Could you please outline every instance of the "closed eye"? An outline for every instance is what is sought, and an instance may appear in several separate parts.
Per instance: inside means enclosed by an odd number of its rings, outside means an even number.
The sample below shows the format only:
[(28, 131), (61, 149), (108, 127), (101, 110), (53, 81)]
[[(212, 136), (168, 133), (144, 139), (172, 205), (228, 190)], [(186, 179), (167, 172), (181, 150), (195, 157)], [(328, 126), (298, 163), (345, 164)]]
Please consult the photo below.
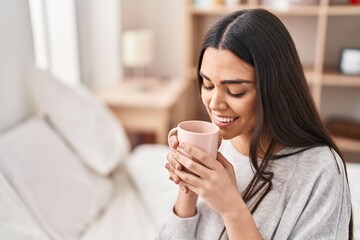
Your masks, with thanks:
[[(244, 91), (240, 93), (232, 93), (228, 88), (227, 93), (230, 97), (239, 98), (240, 98), (246, 94), (246, 91)], [(211, 91), (210, 90), (214, 89), (214, 85), (205, 85), (203, 81), (202, 86), (202, 88), (205, 90)]]
[(228, 90), (227, 93), (228, 95), (235, 98), (239, 98), (243, 97), (246, 93), (246, 91), (239, 93), (236, 94), (232, 93)]
[[(212, 83), (209, 77), (208, 77), (201, 72), (199, 72), (199, 74), (202, 79), (202, 89), (210, 91), (210, 90), (214, 89), (214, 85), (208, 83)], [(249, 80), (240, 79), (237, 79), (233, 80), (223, 80), (221, 81), (221, 85), (227, 85), (250, 84), (254, 84), (254, 82)], [(228, 88), (226, 91), (227, 95), (231, 96), (229, 97), (239, 98), (243, 97), (247, 92), (248, 91), (243, 91), (239, 93), (232, 93)], [(206, 81), (206, 85), (205, 83)]]
[(203, 82), (202, 87), (203, 89), (207, 90), (211, 90), (215, 87), (212, 85), (206, 86)]

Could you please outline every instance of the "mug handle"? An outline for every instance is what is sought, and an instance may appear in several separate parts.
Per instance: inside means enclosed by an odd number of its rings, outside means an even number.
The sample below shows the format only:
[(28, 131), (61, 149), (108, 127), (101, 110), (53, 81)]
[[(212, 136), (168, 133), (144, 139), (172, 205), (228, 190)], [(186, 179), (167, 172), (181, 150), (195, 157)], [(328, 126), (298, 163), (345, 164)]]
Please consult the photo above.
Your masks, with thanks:
[(169, 147), (173, 150), (177, 150), (172, 147), (170, 142), (169, 141), (171, 136), (177, 135), (178, 128), (176, 127), (175, 127), (171, 129), (168, 134), (168, 139), (167, 137), (168, 141), (168, 143)]

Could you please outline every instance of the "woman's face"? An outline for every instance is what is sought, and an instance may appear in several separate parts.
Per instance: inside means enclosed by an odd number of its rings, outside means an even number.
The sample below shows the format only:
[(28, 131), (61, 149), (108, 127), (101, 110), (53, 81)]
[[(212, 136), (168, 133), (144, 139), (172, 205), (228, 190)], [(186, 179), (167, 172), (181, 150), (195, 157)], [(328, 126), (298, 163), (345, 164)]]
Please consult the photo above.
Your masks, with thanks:
[(230, 139), (239, 136), (251, 139), (251, 132), (254, 126), (256, 118), (256, 102), (255, 73), (254, 68), (243, 61), (231, 52), (227, 50), (218, 50), (214, 48), (207, 48), (204, 53), (200, 70), (200, 74), (202, 77), (201, 95), (203, 104), (204, 104), (211, 119), (220, 129), (220, 135), (225, 139)]

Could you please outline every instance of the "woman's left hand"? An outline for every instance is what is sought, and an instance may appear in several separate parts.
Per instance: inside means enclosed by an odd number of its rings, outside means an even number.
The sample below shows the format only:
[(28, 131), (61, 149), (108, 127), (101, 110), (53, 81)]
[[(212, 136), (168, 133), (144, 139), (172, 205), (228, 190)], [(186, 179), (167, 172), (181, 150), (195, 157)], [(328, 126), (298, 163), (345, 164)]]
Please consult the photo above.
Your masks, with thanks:
[[(184, 167), (191, 171), (181, 170), (172, 167), (171, 171), (180, 178), (180, 185), (185, 186), (203, 198), (207, 202), (208, 206), (221, 215), (229, 213), (232, 209), (231, 205), (236, 204), (236, 199), (242, 200), (241, 196), (237, 188), (234, 170), (232, 164), (226, 160), (224, 156), (220, 153), (218, 153), (216, 161), (211, 155), (192, 145), (185, 143), (180, 143), (179, 148), (180, 152), (176, 151), (172, 152), (174, 158)], [(192, 159), (180, 153), (182, 151), (193, 158)]]

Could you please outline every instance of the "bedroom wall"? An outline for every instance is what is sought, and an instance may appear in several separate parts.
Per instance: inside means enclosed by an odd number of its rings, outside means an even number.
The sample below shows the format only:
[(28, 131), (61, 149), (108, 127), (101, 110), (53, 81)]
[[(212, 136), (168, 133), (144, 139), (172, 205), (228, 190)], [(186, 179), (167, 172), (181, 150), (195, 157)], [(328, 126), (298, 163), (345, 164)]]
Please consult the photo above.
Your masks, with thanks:
[(121, 36), (121, 15), (122, 1), (114, 0), (90, 0), (75, 0), (78, 25), (77, 27), (78, 33), (80, 57), (81, 75), (82, 82), (95, 91), (99, 91), (112, 85), (121, 80), (122, 76), (121, 57), (120, 44), (119, 44)]
[(151, 75), (177, 77), (181, 77), (183, 68), (185, 49), (184, 43), (185, 33), (184, 22), (182, 13), (184, 5), (181, 0), (122, 0), (122, 30), (127, 30), (141, 28), (148, 28), (153, 30), (155, 34), (154, 38), (155, 44), (155, 58), (153, 63), (146, 71)]
[(32, 113), (33, 109), (28, 89), (28, 83), (34, 73), (34, 66), (32, 42), (32, 37), (30, 25), (30, 19), (27, 1), (24, 0), (20, 1), (0, 1), (0, 132), (2, 132), (24, 119)]
[[(33, 57), (32, 39), (27, 0), (19, 1), (0, 1), (0, 132), (12, 126), (22, 120), (32, 112), (32, 107), (27, 87), (28, 80), (32, 77), (34, 68)], [(113, 16), (106, 21), (112, 22), (113, 29), (124, 30), (136, 28), (152, 28), (155, 32), (155, 47), (156, 57), (154, 62), (149, 69), (149, 73), (153, 75), (174, 76), (181, 76), (184, 50), (183, 39), (185, 35), (184, 30), (183, 18), (181, 14), (182, 2), (177, 0), (121, 0), (121, 6), (115, 4), (115, 0), (113, 2), (109, 1), (103, 7), (103, 13), (91, 20), (95, 22), (99, 17), (105, 21), (106, 10), (112, 6), (116, 8), (112, 13), (119, 11), (121, 16)], [(93, 66), (99, 66), (96, 61), (100, 62), (102, 58), (96, 59), (90, 51), (96, 44), (107, 47), (104, 51), (117, 53), (121, 35), (116, 35), (116, 31), (112, 31), (113, 37), (109, 37), (111, 44), (104, 46), (104, 37), (102, 42), (89, 42), (81, 50), (85, 71), (91, 70), (97, 73), (86, 72), (90, 77), (84, 76), (91, 81), (91, 74), (102, 81), (98, 86), (96, 82), (89, 83), (95, 90), (110, 84), (122, 76), (121, 67), (117, 68), (121, 63), (120, 54), (112, 55), (113, 59), (105, 62), (112, 64), (103, 65), (109, 69), (104, 68), (99, 70), (93, 68)], [(324, 101), (328, 102), (346, 97), (356, 99), (353, 103), (343, 108), (343, 115), (355, 116), (360, 120), (360, 110), (358, 102), (358, 89), (344, 93), (324, 94)], [(77, 0), (78, 8), (84, 10), (79, 18), (85, 21), (90, 13), (103, 1), (95, 1)], [(97, 35), (94, 29), (85, 29), (79, 33), (81, 39), (85, 39)], [(331, 116), (333, 107), (322, 109), (323, 116)], [(98, 27), (105, 24), (105, 22), (100, 22)], [(94, 59), (93, 63), (88, 59)]]
[[(8, 129), (30, 116), (34, 110), (30, 93), (29, 82), (34, 77), (35, 69), (32, 36), (28, 3), (28, 0), (17, 0), (15, 1), (0, 1), (0, 133)], [(119, 58), (118, 46), (121, 21), (119, 19), (120, 8), (117, 0), (109, 1), (105, 4), (101, 1), (86, 1), (78, 0), (75, 2), (85, 9), (80, 17), (82, 21), (89, 21), (88, 29), (83, 26), (84, 31), (79, 33), (82, 41), (81, 46), (82, 60), (84, 64), (84, 77), (87, 77), (87, 82), (94, 90), (98, 90), (119, 80), (122, 73)], [(97, 9), (101, 9), (96, 14), (90, 18), (90, 14)], [(109, 16), (109, 9), (113, 10)], [(102, 30), (101, 35), (97, 30)], [(92, 37), (93, 41), (88, 40)]]
[[(155, 75), (172, 76), (182, 76), (182, 67), (185, 49), (184, 45), (186, 34), (184, 22), (184, 17), (182, 13), (184, 5), (180, 0), (122, 0), (122, 22), (123, 30), (138, 28), (149, 28), (155, 30), (155, 51), (156, 57), (153, 64), (148, 69), (149, 74)], [(332, 116), (339, 115), (355, 119), (360, 121), (360, 103), (359, 105), (360, 96), (358, 88), (352, 89), (324, 88), (322, 102), (321, 115), (326, 119)], [(342, 35), (336, 34), (336, 30), (331, 39), (336, 42), (343, 42)], [(308, 35), (313, 33), (309, 32), (303, 36), (296, 36), (303, 40), (310, 39)], [(302, 41), (301, 44), (305, 44), (309, 42)], [(358, 35), (360, 31), (357, 33), (350, 33)], [(297, 34), (296, 30), (293, 34)]]

